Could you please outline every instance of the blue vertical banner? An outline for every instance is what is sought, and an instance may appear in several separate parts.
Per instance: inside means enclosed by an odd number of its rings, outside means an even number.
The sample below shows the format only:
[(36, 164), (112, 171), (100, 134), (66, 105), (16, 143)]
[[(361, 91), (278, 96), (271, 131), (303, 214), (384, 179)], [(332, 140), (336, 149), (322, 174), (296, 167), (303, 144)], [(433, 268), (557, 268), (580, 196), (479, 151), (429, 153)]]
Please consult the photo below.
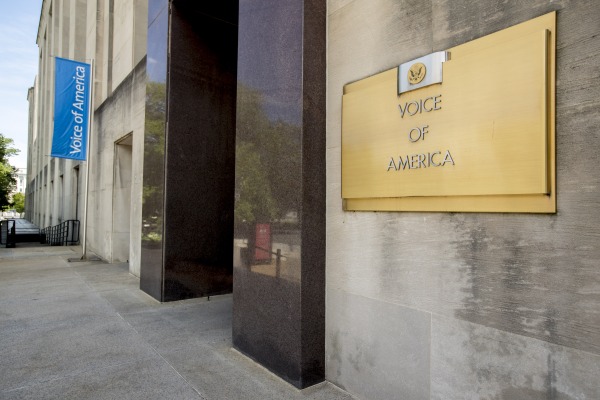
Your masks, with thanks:
[(51, 156), (79, 160), (86, 160), (90, 91), (90, 79), (91, 69), (89, 64), (56, 57), (55, 62), (55, 91), (54, 114), (54, 129)]

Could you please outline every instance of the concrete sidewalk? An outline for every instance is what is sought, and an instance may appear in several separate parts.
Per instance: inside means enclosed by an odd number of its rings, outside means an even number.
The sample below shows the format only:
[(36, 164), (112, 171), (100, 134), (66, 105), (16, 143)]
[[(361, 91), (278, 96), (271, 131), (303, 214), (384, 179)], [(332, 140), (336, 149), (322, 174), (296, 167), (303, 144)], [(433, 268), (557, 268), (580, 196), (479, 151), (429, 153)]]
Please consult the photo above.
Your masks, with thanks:
[(13, 219), (15, 222), (15, 228), (16, 234), (39, 234), (39, 227), (38, 227), (32, 223), (25, 219), (19, 218), (7, 218), (9, 219)]
[(326, 383), (301, 391), (284, 382), (231, 348), (232, 296), (222, 296), (160, 304), (139, 289), (139, 280), (128, 273), (127, 264), (108, 264), (100, 262), (68, 262), (69, 258), (78, 257), (81, 253), (80, 247), (59, 247), (19, 245), (15, 249), (0, 248), (0, 399), (280, 399), (349, 400), (354, 398), (330, 384)]

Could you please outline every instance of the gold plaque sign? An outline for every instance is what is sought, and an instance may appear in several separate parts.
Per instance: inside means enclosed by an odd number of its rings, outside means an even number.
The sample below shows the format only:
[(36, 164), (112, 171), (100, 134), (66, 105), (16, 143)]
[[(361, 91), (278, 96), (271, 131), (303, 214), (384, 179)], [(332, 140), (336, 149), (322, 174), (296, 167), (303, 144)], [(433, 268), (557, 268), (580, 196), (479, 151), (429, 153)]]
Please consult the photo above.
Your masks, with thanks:
[[(516, 212), (556, 213), (554, 114), (555, 107), (555, 12), (465, 44), (434, 54), (436, 58), (421, 57), (400, 67), (344, 86), (342, 126), (342, 194), (345, 210)], [(428, 75), (428, 67), (440, 70), (434, 83), (421, 83)]]

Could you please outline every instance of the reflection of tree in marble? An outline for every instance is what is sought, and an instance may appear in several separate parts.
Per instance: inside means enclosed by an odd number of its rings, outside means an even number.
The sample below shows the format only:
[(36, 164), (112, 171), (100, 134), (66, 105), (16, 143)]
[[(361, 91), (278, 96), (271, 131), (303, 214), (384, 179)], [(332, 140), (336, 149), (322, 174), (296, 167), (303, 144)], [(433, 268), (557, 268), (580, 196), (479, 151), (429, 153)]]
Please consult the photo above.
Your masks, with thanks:
[(235, 212), (236, 224), (252, 225), (255, 223), (280, 221), (287, 213), (299, 211), (301, 187), (301, 162), (299, 158), (301, 142), (301, 132), (298, 126), (281, 121), (273, 122), (268, 119), (260, 93), (252, 89), (238, 85), (236, 137), (236, 175)]
[(158, 243), (162, 238), (162, 210), (164, 167), (165, 124), (166, 116), (166, 84), (157, 82), (148, 82), (146, 89), (146, 107), (144, 157), (144, 176), (143, 199), (143, 224), (142, 241), (147, 244)]

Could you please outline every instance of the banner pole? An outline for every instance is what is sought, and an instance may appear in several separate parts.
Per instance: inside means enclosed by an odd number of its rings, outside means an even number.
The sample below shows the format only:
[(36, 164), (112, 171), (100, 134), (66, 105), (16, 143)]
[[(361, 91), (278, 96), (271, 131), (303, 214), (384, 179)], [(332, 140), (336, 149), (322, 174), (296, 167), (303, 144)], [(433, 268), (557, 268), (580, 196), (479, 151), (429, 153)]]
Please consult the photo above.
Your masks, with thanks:
[(94, 59), (91, 59), (90, 68), (90, 81), (89, 100), (88, 123), (86, 158), (87, 163), (86, 168), (86, 176), (84, 198), (83, 221), (82, 248), (82, 255), (81, 260), (87, 260), (87, 238), (88, 216), (89, 183), (90, 179), (91, 152), (93, 133), (94, 111), (94, 84), (95, 66)]

